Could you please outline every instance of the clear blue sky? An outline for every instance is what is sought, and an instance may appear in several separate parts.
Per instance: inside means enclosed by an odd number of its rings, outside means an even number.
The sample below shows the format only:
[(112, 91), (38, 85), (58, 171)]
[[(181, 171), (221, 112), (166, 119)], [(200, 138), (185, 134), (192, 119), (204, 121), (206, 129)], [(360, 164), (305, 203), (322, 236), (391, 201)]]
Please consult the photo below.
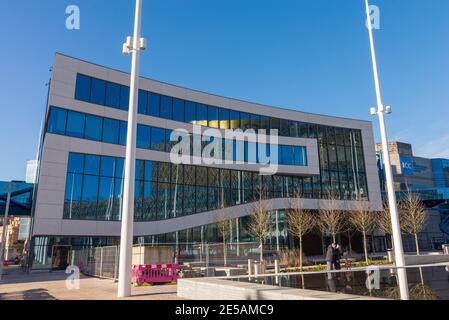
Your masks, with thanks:
[[(289, 1), (235, 0), (143, 0), (143, 35), (149, 39), (150, 50), (143, 54), (141, 72), (143, 76), (220, 95), (310, 112), (370, 120), (369, 108), (375, 101), (367, 31), (364, 25), (364, 0), (293, 0)], [(0, 135), (2, 139), (0, 158), (0, 180), (25, 179), (26, 160), (35, 158), (41, 121), (46, 99), (46, 83), (50, 75), (49, 70), (56, 51), (122, 70), (130, 70), (130, 58), (121, 55), (121, 46), (126, 36), (132, 33), (134, 0), (76, 0), (14, 1), (0, 0), (0, 38), (2, 42), (0, 53)], [(381, 30), (375, 33), (377, 43), (384, 102), (394, 107), (394, 114), (388, 117), (390, 138), (412, 143), (416, 154), (428, 157), (449, 157), (449, 18), (449, 0), (371, 0), (381, 8)], [(65, 7), (70, 4), (79, 5), (81, 12), (81, 31), (68, 31), (65, 27)], [(374, 121), (376, 136), (378, 124)]]

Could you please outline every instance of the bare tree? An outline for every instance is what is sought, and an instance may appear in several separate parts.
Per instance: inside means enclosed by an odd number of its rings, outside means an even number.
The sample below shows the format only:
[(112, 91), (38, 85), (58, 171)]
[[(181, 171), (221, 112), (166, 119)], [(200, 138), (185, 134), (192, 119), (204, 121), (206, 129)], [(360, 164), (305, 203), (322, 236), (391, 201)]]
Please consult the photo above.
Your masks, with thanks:
[(216, 222), (218, 231), (221, 237), (222, 237), (224, 266), (227, 266), (227, 246), (230, 235), (230, 231), (231, 227), (230, 224), (230, 220), (224, 207), (225, 206), (221, 206), (221, 213), (218, 217)]
[(324, 206), (320, 209), (318, 218), (317, 223), (319, 230), (324, 234), (329, 234), (332, 236), (333, 242), (336, 242), (336, 235), (344, 231), (346, 227), (344, 219), (344, 215), (342, 211), (339, 206), (337, 195), (333, 192), (329, 192), (327, 200), (321, 200), (324, 201)]
[(420, 253), (418, 238), (418, 235), (425, 227), (427, 219), (426, 209), (418, 194), (414, 193), (409, 190), (406, 191), (405, 197), (400, 203), (399, 207), (401, 212), (403, 222), (403, 226), (404, 232), (413, 235), (415, 239), (416, 249), (417, 256), (421, 254)]
[(299, 262), (300, 272), (303, 268), (303, 244), (302, 246), (303, 237), (307, 234), (314, 228), (316, 219), (314, 215), (308, 210), (304, 209), (302, 195), (298, 193), (294, 193), (294, 198), (291, 198), (290, 203), (291, 208), (287, 213), (286, 220), (288, 229), (292, 235), (298, 237), (299, 241)]
[(370, 205), (368, 201), (357, 201), (355, 208), (356, 209), (349, 214), (349, 220), (350, 224), (354, 227), (354, 229), (362, 233), (363, 239), (363, 244), (365, 259), (367, 266), (369, 262), (368, 256), (367, 239), (367, 234), (373, 231), (375, 227), (376, 221), (376, 215), (371, 209)]
[(250, 209), (250, 219), (249, 223), (248, 228), (249, 233), (257, 239), (259, 243), (260, 247), (260, 261), (263, 261), (263, 244), (266, 237), (272, 230), (272, 219), (271, 212), (268, 210), (265, 199), (266, 199), (266, 194), (263, 189), (260, 192), (259, 198), (255, 200)]

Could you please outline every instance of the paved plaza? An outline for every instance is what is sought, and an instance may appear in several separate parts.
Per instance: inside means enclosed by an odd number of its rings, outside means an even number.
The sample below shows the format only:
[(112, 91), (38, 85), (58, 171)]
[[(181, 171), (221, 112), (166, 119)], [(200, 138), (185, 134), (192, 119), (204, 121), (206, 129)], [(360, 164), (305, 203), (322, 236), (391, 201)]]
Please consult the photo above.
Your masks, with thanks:
[[(79, 289), (68, 290), (66, 286), (66, 280), (69, 275), (62, 271), (52, 272), (42, 272), (26, 273), (17, 267), (13, 266), (8, 268), (7, 274), (3, 276), (3, 280), (0, 283), (0, 300), (106, 300), (117, 299), (117, 283), (112, 280), (81, 276)], [(126, 299), (145, 300), (174, 300), (178, 299), (176, 293), (177, 289), (177, 285), (154, 285), (156, 286), (138, 287), (132, 287), (132, 297)]]

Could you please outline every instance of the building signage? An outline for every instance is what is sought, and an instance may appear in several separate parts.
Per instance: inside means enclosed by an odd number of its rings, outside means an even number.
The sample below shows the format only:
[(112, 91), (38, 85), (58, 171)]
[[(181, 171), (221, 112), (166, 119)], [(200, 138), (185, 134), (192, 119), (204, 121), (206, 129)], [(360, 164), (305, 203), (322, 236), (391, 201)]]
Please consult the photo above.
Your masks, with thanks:
[(413, 161), (412, 157), (406, 156), (400, 156), (401, 168), (402, 174), (405, 175), (413, 176), (413, 167), (414, 169)]

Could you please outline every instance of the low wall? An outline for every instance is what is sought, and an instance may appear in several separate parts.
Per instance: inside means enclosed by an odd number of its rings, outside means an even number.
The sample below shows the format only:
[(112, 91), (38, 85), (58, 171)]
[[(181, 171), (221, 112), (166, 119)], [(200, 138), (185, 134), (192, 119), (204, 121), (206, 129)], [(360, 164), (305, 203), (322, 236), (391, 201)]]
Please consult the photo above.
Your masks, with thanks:
[(418, 256), (416, 255), (405, 255), (405, 264), (408, 265), (431, 264), (436, 263), (443, 263), (448, 262), (449, 264), (449, 255), (436, 253), (435, 254), (429, 253), (431, 254), (423, 254)]
[(369, 297), (345, 294), (310, 290), (271, 286), (254, 283), (242, 282), (213, 278), (190, 278), (188, 279), (179, 279), (177, 286), (177, 295), (181, 298), (195, 300), (383, 300), (378, 298)]

